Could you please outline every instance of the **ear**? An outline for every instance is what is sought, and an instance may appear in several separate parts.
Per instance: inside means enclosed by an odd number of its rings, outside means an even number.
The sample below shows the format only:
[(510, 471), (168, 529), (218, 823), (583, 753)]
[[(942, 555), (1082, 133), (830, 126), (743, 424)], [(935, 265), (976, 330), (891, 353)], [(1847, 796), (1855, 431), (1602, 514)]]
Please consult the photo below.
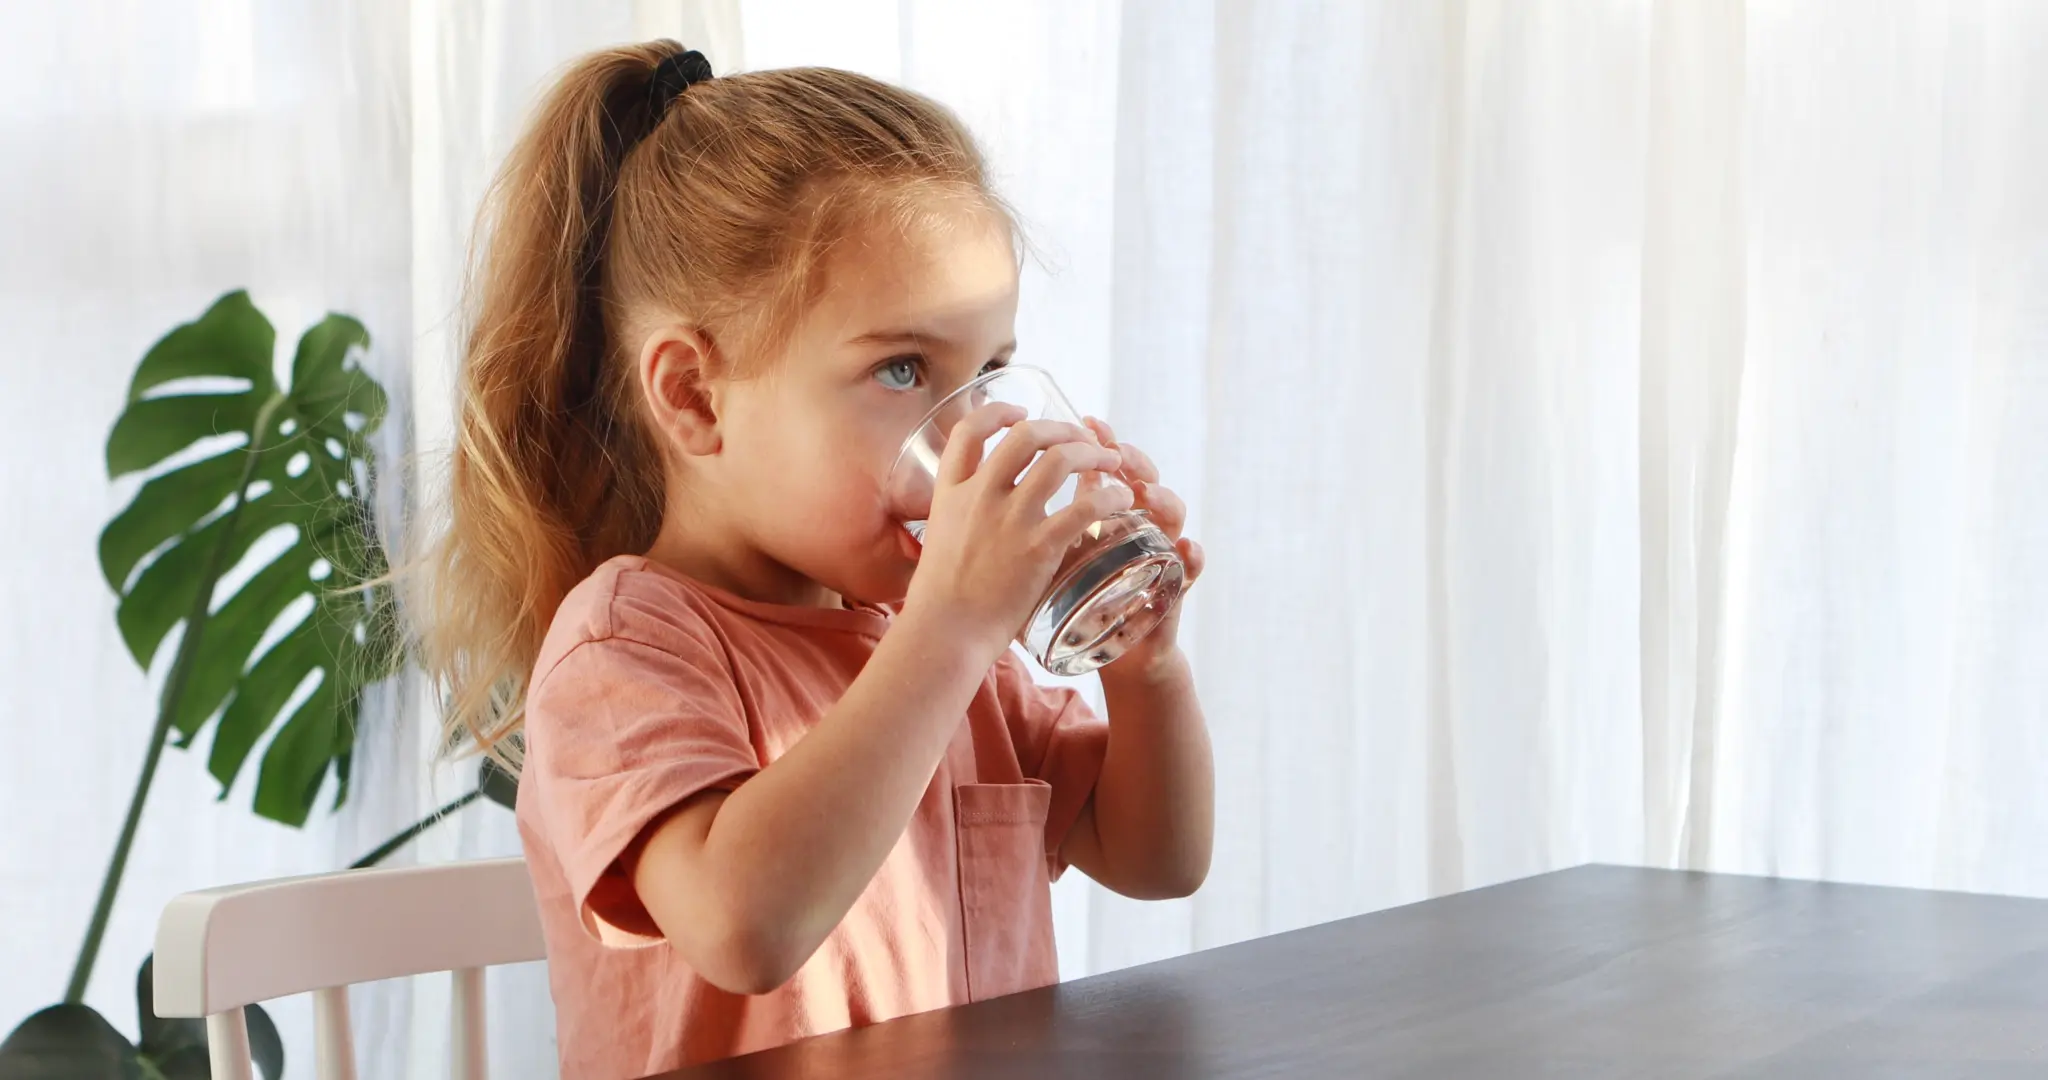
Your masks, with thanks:
[(682, 452), (696, 457), (717, 454), (723, 444), (714, 402), (706, 372), (713, 370), (714, 345), (701, 330), (682, 324), (672, 324), (656, 328), (643, 342), (637, 360), (637, 376), (655, 426)]

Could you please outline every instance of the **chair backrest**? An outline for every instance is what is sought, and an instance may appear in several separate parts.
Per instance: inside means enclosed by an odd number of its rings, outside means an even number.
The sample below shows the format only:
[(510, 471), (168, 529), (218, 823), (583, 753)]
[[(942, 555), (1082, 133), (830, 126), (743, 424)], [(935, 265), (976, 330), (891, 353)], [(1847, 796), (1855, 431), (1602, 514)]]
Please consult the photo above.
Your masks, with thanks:
[(206, 1017), (214, 1080), (253, 1080), (243, 1006), (304, 991), (315, 994), (316, 1073), (320, 1080), (354, 1080), (354, 1059), (347, 1009), (347, 987), (352, 984), (440, 971), (453, 972), (453, 1071), (457, 1080), (485, 1078), (483, 968), (544, 959), (543, 937), (530, 879), (523, 859), (510, 858), (432, 866), (348, 871), (205, 890), (178, 896), (166, 906), (158, 927), (154, 967), (155, 1010), (162, 1017)]

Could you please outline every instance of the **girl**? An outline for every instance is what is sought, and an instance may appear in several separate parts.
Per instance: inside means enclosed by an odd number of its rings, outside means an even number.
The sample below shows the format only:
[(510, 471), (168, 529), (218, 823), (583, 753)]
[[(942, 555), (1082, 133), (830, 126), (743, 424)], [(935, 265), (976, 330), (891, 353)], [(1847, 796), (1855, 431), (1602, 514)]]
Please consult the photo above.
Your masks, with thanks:
[[(1057, 980), (1048, 884), (1068, 863), (1133, 898), (1185, 896), (1206, 876), (1213, 828), (1211, 754), (1188, 668), (1169, 623), (1102, 675), (1111, 726), (1070, 693), (1038, 687), (1008, 647), (1066, 550), (1092, 522), (1129, 507), (1131, 493), (1096, 487), (1048, 518), (1043, 502), (1070, 475), (1123, 468), (1158, 523), (1177, 537), (1186, 513), (1143, 454), (1108, 433), (1035, 421), (994, 405), (971, 416), (952, 440), (921, 551), (884, 509), (881, 482), (900, 439), (942, 395), (1011, 355), (1018, 277), (1014, 229), (968, 133), (935, 102), (854, 74), (809, 68), (713, 78), (702, 56), (664, 41), (586, 56), (551, 91), (494, 187), (462, 374), (449, 529), (432, 558), (424, 648), (450, 700), (451, 731), (522, 765), (517, 814), (547, 936), (564, 1076), (634, 1077), (850, 1026), (1045, 985)], [(1202, 552), (1178, 540), (1192, 576)]]

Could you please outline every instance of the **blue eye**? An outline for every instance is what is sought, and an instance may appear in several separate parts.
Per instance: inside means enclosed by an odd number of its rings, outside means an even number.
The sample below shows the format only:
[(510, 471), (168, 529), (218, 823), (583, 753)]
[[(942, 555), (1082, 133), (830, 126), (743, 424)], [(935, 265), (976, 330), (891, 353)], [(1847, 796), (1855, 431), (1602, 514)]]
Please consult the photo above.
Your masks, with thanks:
[(921, 358), (903, 357), (892, 360), (875, 371), (874, 378), (887, 389), (899, 391), (913, 389), (921, 383), (922, 369)]

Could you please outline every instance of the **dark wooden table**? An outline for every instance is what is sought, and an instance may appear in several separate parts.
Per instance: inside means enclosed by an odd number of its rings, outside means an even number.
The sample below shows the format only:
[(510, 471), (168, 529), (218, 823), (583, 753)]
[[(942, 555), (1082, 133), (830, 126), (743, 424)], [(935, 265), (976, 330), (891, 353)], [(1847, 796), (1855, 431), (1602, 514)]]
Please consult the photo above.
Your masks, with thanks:
[(974, 1078), (1561, 1077), (2048, 1077), (2048, 901), (1608, 867), (1586, 866), (961, 1008), (926, 1014), (674, 1074), (684, 1078)]

